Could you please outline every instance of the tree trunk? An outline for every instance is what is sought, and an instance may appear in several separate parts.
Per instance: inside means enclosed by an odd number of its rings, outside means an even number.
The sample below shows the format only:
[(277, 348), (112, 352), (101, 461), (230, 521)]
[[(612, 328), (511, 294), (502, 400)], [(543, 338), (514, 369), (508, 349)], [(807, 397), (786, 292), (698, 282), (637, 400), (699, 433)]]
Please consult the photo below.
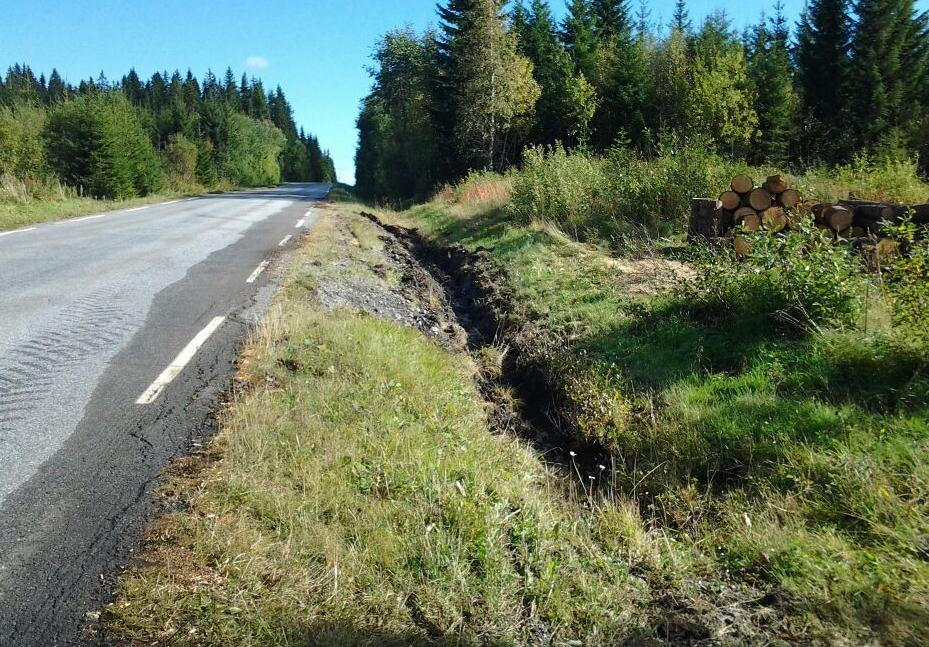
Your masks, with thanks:
[(763, 186), (767, 191), (773, 195), (781, 194), (789, 188), (787, 180), (782, 175), (773, 175), (768, 177)]
[(732, 180), (731, 189), (735, 192), (741, 195), (749, 193), (754, 187), (754, 180), (746, 175), (738, 175)]
[(720, 205), (716, 200), (696, 198), (691, 201), (691, 215), (688, 234), (688, 239), (693, 243), (703, 238), (703, 242), (721, 237), (723, 233), (724, 222), (726, 218)]
[(719, 200), (723, 208), (732, 211), (738, 209), (741, 203), (741, 198), (739, 194), (733, 191), (725, 191), (719, 196)]
[(839, 205), (834, 205), (825, 210), (823, 215), (824, 221), (830, 228), (837, 232), (843, 231), (847, 229), (851, 226), (853, 220), (851, 211), (846, 207)]
[(788, 188), (777, 196), (777, 200), (780, 205), (787, 209), (794, 209), (800, 204), (800, 195), (798, 191)]
[(750, 206), (757, 211), (762, 211), (772, 206), (772, 198), (770, 193), (764, 188), (756, 188), (751, 191), (748, 196), (749, 206)]

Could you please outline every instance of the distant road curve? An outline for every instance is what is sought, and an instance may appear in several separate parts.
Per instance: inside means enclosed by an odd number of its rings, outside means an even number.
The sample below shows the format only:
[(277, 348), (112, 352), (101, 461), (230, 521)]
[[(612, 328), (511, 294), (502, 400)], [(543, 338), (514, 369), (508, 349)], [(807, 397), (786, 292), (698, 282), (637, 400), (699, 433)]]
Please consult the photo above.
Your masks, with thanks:
[(211, 429), (209, 414), (229, 377), (241, 339), (266, 308), (274, 287), (268, 280), (276, 257), (298, 242), (300, 233), (315, 222), (314, 202), (327, 196), (330, 185), (293, 184), (274, 189), (217, 195), (61, 221), (3, 233), (0, 237), (0, 647), (19, 647), (80, 644), (85, 615), (106, 601), (114, 567), (126, 562), (153, 505), (152, 490), (159, 472)]

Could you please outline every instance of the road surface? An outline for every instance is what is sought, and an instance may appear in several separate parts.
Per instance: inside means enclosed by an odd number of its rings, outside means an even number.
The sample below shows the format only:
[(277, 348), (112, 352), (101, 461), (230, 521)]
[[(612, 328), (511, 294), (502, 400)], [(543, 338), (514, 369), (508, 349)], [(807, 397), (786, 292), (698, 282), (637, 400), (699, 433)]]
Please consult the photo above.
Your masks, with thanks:
[(313, 201), (326, 196), (329, 186), (304, 184), (257, 191), (205, 197), (63, 221), (0, 234), (0, 647), (80, 644), (85, 615), (106, 601), (115, 567), (125, 563), (154, 504), (153, 489), (160, 471), (210, 431), (210, 414), (231, 373), (239, 345), (250, 326), (261, 316), (273, 291), (274, 262), (314, 221)]

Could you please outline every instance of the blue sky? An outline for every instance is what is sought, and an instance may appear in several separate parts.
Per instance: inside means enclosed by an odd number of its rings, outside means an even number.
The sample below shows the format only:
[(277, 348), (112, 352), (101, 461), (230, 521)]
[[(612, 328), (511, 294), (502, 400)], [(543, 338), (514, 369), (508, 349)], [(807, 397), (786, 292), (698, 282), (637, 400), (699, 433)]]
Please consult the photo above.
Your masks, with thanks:
[[(190, 69), (201, 78), (209, 67), (219, 76), (228, 67), (261, 77), (269, 89), (280, 83), (294, 108), (297, 122), (320, 137), (321, 143), (333, 153), (340, 179), (352, 181), (356, 135), (354, 124), (359, 102), (371, 85), (366, 69), (373, 44), (388, 29), (408, 23), (420, 29), (435, 20), (435, 0), (217, 0), (0, 0), (0, 67), (23, 61), (47, 75), (54, 66), (72, 83), (103, 72), (113, 80), (133, 67), (144, 77), (158, 70)], [(695, 22), (715, 8), (726, 8), (737, 28), (756, 21), (763, 7), (773, 4), (732, 0), (689, 0), (689, 10)], [(671, 14), (674, 0), (648, 1), (654, 19), (666, 23)], [(803, 7), (803, 0), (785, 0), (786, 12), (793, 20)], [(563, 0), (552, 0), (556, 14), (563, 15)], [(929, 0), (919, 0), (918, 4), (926, 8)]]

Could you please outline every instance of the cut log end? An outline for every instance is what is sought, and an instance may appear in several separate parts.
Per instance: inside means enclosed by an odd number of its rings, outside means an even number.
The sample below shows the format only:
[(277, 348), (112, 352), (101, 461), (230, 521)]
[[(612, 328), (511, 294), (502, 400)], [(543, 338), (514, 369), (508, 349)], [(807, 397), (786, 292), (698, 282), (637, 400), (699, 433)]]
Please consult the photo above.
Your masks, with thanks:
[(739, 194), (734, 191), (724, 191), (719, 197), (719, 201), (724, 209), (733, 211), (739, 208), (741, 204), (741, 198)]
[(750, 206), (757, 211), (763, 211), (772, 206), (772, 196), (765, 188), (756, 188), (749, 193), (748, 200), (749, 206)]
[(749, 193), (754, 187), (754, 180), (747, 175), (741, 174), (734, 177), (731, 183), (731, 190), (741, 195)]

